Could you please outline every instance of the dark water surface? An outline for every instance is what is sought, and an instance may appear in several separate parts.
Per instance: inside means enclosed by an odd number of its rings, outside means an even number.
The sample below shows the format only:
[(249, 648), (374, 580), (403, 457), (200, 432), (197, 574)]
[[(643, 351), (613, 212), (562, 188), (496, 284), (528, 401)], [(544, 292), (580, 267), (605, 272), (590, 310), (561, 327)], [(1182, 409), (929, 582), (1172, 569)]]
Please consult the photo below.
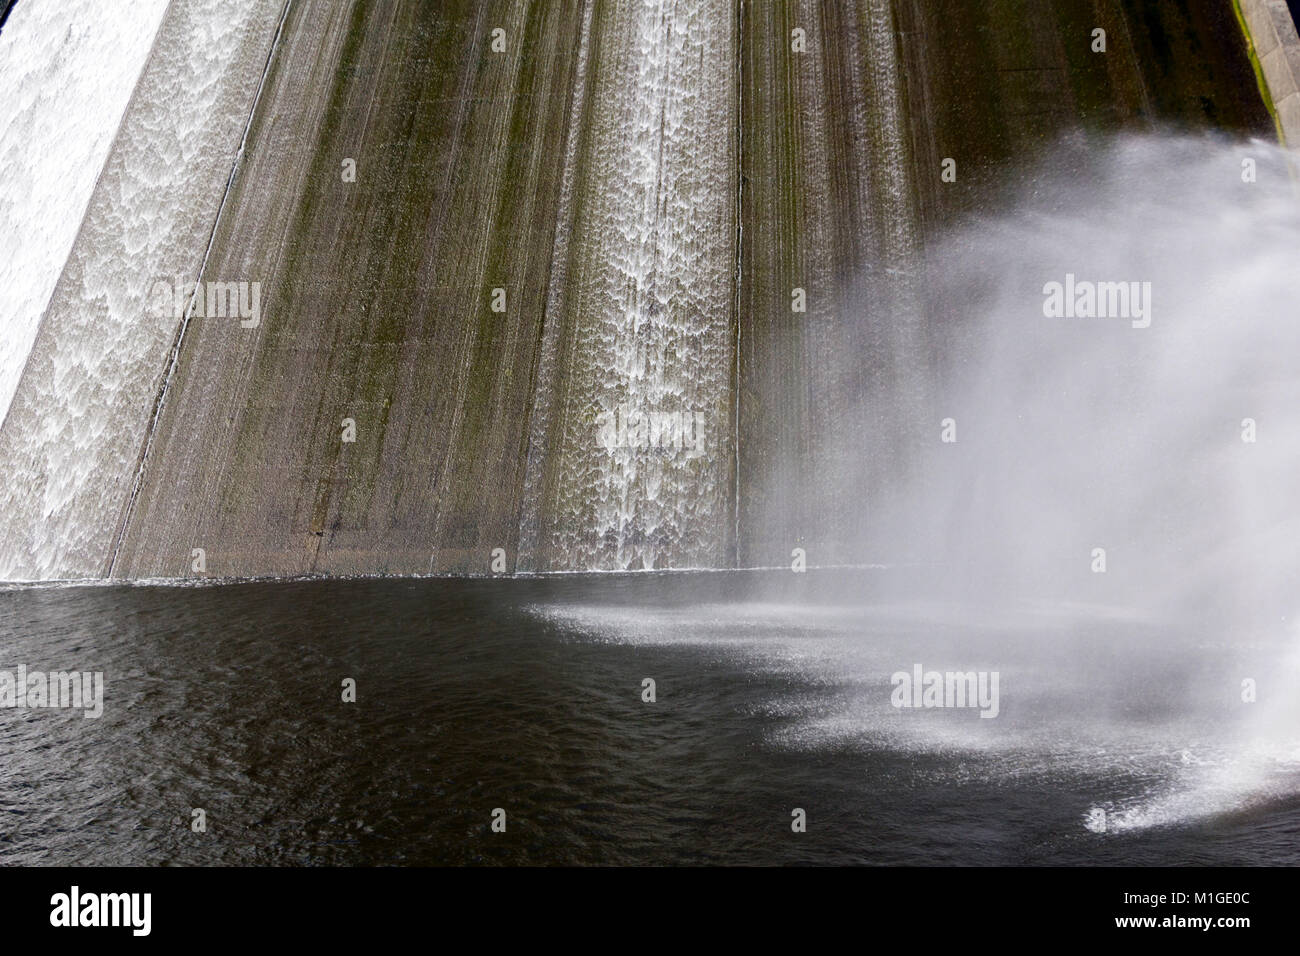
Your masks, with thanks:
[[(851, 579), (741, 573), (533, 578), (263, 582), (204, 587), (106, 586), (12, 588), (0, 592), (0, 669), (104, 671), (104, 714), (97, 721), (68, 710), (0, 709), (0, 862), (7, 864), (419, 864), (1158, 863), (1293, 864), (1300, 860), (1300, 750), (1293, 707), (1269, 705), (1269, 682), (1295, 664), (1291, 643), (1177, 633), (1115, 613), (1022, 609), (1013, 614), (925, 602), (925, 583), (874, 571)], [(975, 710), (906, 710), (890, 706), (890, 674), (914, 665), (1000, 672), (1000, 715), (983, 720)], [(1240, 678), (1253, 675), (1261, 684), (1258, 704), (1240, 702)], [(207, 833), (191, 832), (191, 809), (206, 810)], [(357, 680), (358, 702), (341, 702), (342, 680)], [(791, 832), (793, 808), (807, 811), (807, 833)], [(497, 807), (506, 810), (506, 833), (488, 826)], [(656, 702), (640, 699), (645, 677), (656, 680)]]

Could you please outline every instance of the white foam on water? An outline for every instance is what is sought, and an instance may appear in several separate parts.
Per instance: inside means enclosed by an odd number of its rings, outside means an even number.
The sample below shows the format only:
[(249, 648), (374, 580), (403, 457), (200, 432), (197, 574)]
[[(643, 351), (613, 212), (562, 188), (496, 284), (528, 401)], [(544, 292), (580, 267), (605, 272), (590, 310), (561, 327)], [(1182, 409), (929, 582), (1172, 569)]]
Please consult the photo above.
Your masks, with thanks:
[(1119, 799), (1090, 808), (1083, 825), (1095, 833), (1118, 833), (1186, 823), (1232, 813), (1243, 812), (1277, 801), (1292, 800), (1300, 793), (1300, 698), (1294, 691), (1300, 684), (1300, 628), (1292, 627), (1292, 643), (1266, 670), (1254, 672), (1257, 685), (1255, 702), (1241, 704), (1242, 716), (1230, 729), (1227, 741), (1198, 742), (1169, 754), (1170, 780), (1138, 797)]
[(166, 9), (169, 0), (137, 0), (124, 4), (108, 4), (98, 0), (25, 0), (15, 7), (0, 36), (0, 189), (0, 422), (5, 417), (37, 332), (40, 321), (79, 230), (90, 197)]

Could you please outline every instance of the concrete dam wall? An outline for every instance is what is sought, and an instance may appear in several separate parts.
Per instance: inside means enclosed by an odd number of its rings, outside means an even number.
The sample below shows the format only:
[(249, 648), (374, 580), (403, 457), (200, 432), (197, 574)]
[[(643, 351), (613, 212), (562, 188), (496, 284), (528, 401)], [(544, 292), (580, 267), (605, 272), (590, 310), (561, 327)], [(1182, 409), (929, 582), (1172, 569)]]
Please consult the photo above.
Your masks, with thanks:
[[(0, 578), (468, 573), (784, 565), (796, 546), (822, 565), (870, 560), (868, 524), (880, 487), (906, 479), (923, 429), (935, 431), (947, 329), (962, 322), (958, 304), (935, 302), (916, 266), (927, 245), (972, 211), (998, 205), (1036, 155), (1062, 147), (1062, 135), (1167, 127), (1270, 136), (1272, 129), (1231, 4), (1217, 0), (1165, 2), (990, 0), (943, 6), (916, 0), (836, 2), (352, 2), (172, 0), (0, 430)], [(222, 25), (215, 53), (193, 22), (205, 14)]]
[(1300, 9), (1300, 4), (1283, 0), (1237, 0), (1253, 55), (1277, 125), (1280, 139), (1291, 149), (1300, 151), (1300, 41), (1293, 11)]

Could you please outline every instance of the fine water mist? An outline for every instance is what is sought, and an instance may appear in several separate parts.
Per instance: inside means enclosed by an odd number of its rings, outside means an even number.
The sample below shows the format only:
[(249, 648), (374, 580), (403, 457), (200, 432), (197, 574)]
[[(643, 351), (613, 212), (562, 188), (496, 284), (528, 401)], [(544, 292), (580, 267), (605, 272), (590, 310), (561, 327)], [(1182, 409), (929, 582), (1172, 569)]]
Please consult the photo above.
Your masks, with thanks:
[[(1011, 172), (1021, 184), (998, 212), (953, 227), (906, 276), (866, 269), (858, 287), (860, 325), (843, 324), (836, 420), (819, 423), (815, 446), (839, 444), (804, 491), (835, 517), (806, 530), (809, 574), (774, 572), (732, 599), (679, 605), (559, 602), (533, 611), (583, 639), (707, 653), (783, 686), (758, 711), (776, 723), (768, 745), (804, 751), (907, 754), (906, 787), (1044, 786), (1073, 800), (1067, 839), (1095, 839), (1289, 804), (1300, 794), (1300, 716), (1291, 691), (1300, 672), (1296, 601), (1300, 383), (1293, 370), (1300, 347), (1300, 204), (1284, 151), (1267, 144), (1154, 135), (1061, 144), (1054, 160)], [(1002, 698), (996, 720), (968, 711), (908, 711), (891, 705), (891, 677), (919, 665), (927, 670), (999, 673)], [(928, 365), (888, 345), (907, 338), (876, 328), (920, 278), (929, 340)], [(1074, 316), (1052, 315), (1051, 282), (1071, 289)], [(1098, 283), (1127, 283), (1125, 297)]]
[[(852, 500), (860, 520), (810, 534), (809, 562), (816, 565), (819, 535), (835, 557), (858, 563), (919, 563), (936, 568), (936, 583), (990, 599), (1031, 597), (1117, 605), (1154, 612), (1214, 613), (1226, 623), (1276, 619), (1291, 612), (1299, 560), (1300, 505), (1293, 492), (1300, 465), (1300, 381), (1294, 373), (1300, 337), (1300, 202), (1284, 150), (1268, 144), (1151, 135), (1103, 141), (1064, 141), (1047, 161), (1006, 173), (1021, 184), (1000, 214), (965, 222), (930, 246), (923, 268), (931, 366), (899, 368), (895, 356), (869, 355), (843, 401), (851, 428), (837, 423), (833, 436), (858, 451), (853, 465), (839, 464), (811, 494)], [(1121, 283), (1137, 294), (1126, 315), (1049, 317), (1048, 284)], [(892, 279), (865, 271), (855, 314), (868, 328), (888, 320), (876, 308)], [(909, 404), (881, 399), (875, 381), (887, 375), (892, 381), (921, 378)], [(1097, 311), (1121, 311), (1123, 294)]]

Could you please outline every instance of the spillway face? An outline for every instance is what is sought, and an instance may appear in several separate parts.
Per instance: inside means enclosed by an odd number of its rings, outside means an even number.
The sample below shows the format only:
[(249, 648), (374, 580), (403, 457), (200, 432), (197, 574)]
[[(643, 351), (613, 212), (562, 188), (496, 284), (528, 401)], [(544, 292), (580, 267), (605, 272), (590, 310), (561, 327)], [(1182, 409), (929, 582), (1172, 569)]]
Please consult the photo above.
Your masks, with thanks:
[(891, 3), (866, 0), (855, 4), (746, 4), (742, 20), (743, 212), (740, 355), (740, 564), (759, 567), (788, 563), (793, 548), (803, 548), (817, 564), (848, 561), (883, 475), (899, 469), (905, 457), (900, 441), (916, 433), (914, 425), (929, 415), (925, 316), (908, 272), (920, 246), (906, 86), (900, 69), (899, 34)]
[(11, 477), (0, 491), (0, 578), (80, 577), (105, 574), (180, 318), (172, 311), (158, 308), (153, 286), (159, 278), (197, 275), (282, 6), (269, 0), (196, 0), (170, 6), (86, 213), (85, 220), (52, 297), (0, 435), (0, 457)]
[[(186, 574), (192, 548), (204, 548), (208, 574), (487, 572), (499, 547), (508, 565), (560, 570), (720, 564), (730, 526), (735, 216), (734, 13), (725, 3), (525, 4), (504, 2), (462, 7), (419, 4), (293, 7), (250, 141), (248, 167), (233, 188), (206, 270), (214, 278), (260, 277), (265, 313), (258, 329), (213, 319), (190, 322), (115, 573), (131, 576)], [(342, 175), (343, 160), (355, 160), (355, 180)]]
[(294, 4), (249, 137), (247, 165), (232, 190), (205, 274), (214, 279), (256, 279), (263, 290), (261, 323), (252, 329), (225, 317), (190, 322), (115, 573), (126, 576), (189, 575), (193, 549), (203, 548), (208, 575), (331, 573), (486, 572), (498, 547), (513, 565), (530, 422), (555, 249), (571, 115), (589, 11), (578, 4), (498, 2), (483, 4)]
[(38, 325), (78, 231), (99, 174), (167, 6), (166, 0), (146, 0), (115, 11), (91, 0), (70, 0), (59, 4), (23, 4), (0, 31), (0, 89), (7, 91), (0, 105), (0, 167), (15, 186), (0, 193), (0, 353), (0, 422), (4, 419), (37, 332)]
[[(0, 434), (0, 578), (188, 575), (201, 548), (209, 575), (463, 572), (785, 565), (799, 546), (811, 565), (900, 560), (890, 500), (935, 473), (952, 372), (972, 356), (970, 307), (924, 272), (925, 248), (963, 217), (1002, 201), (1064, 129), (1112, 130), (1160, 122), (1251, 131), (1268, 125), (1230, 10), (1216, 0), (1154, 5), (973, 3), (940, 8), (923, 0), (770, 3), (672, 0), (561, 4), (539, 2), (282, 4), (282, 0), (176, 0), (169, 7), (48, 306), (39, 280), (0, 306), (22, 317), (0, 374), (21, 377)], [(158, 309), (157, 282), (217, 284), (257, 287), (258, 316)], [(1089, 48), (1096, 27), (1109, 35), (1104, 57)]]
[(572, 240), (566, 322), (572, 329), (560, 406), (559, 432), (539, 554), (527, 556), (533, 566), (567, 569), (636, 569), (712, 566), (725, 562), (729, 538), (733, 453), (730, 396), (734, 359), (733, 295), (736, 264), (736, 146), (734, 13), (726, 3), (664, 2), (618, 4), (597, 14), (598, 59), (586, 115), (577, 219)]

